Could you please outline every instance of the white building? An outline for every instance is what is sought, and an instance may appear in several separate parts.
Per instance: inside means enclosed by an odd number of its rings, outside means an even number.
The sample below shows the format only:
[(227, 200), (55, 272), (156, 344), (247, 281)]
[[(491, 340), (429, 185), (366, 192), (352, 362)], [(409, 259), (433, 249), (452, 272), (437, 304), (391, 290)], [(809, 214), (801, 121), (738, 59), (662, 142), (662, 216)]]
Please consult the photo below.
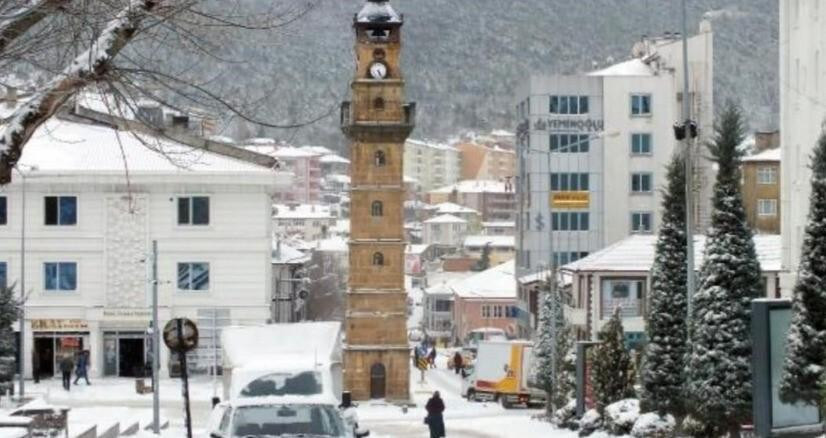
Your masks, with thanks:
[(309, 241), (319, 240), (328, 237), (337, 223), (337, 218), (329, 205), (299, 204), (293, 203), (289, 204), (276, 204), (272, 206), (272, 218), (274, 231), (277, 235), (296, 237)]
[[(21, 237), (25, 239), (25, 289), (29, 296), (25, 306), (24, 358), (26, 375), (31, 377), (34, 359), (41, 376), (54, 373), (61, 356), (81, 349), (91, 351), (91, 375), (131, 376), (142, 373), (149, 356), (147, 334), (150, 319), (152, 242), (156, 240), (160, 321), (164, 323), (174, 317), (187, 317), (200, 324), (202, 340), (194, 366), (203, 369), (211, 365), (217, 351), (210, 348), (213, 326), (266, 323), (271, 287), (271, 197), (278, 186), (290, 183), (281, 174), (261, 167), (144, 136), (140, 141), (129, 133), (52, 118), (38, 131), (25, 148), (19, 164), (24, 173), (14, 172), (14, 181), (0, 191), (7, 221), (0, 222), (0, 264), (8, 274), (8, 283), (22, 286)], [(164, 372), (171, 363), (167, 348), (161, 347), (161, 367)]]
[(781, 185), (781, 232), (783, 240), (783, 267), (791, 273), (782, 280), (783, 290), (790, 290), (793, 286), (800, 257), (804, 230), (809, 209), (810, 182), (811, 172), (809, 168), (811, 153), (826, 122), (826, 31), (826, 0), (784, 0), (780, 2), (780, 74), (781, 100), (780, 112), (782, 156)]
[(446, 214), (431, 218), (423, 222), (423, 243), (427, 245), (435, 245), (459, 248), (468, 232), (469, 225), (467, 221), (455, 216)]
[(421, 190), (426, 191), (455, 183), (460, 179), (461, 173), (460, 153), (458, 149), (448, 145), (409, 139), (405, 142), (404, 155), (404, 175), (417, 181)]
[[(569, 76), (534, 76), (520, 87), (517, 112), (521, 122), (518, 144), (519, 178), (517, 203), (519, 212), (517, 223), (520, 273), (532, 272), (554, 260), (557, 266), (578, 259), (634, 233), (656, 233), (660, 222), (661, 188), (665, 185), (666, 166), (675, 151), (682, 147), (674, 138), (673, 125), (682, 118), (682, 46), (680, 38), (667, 37), (647, 39), (635, 45), (631, 59), (588, 74)], [(703, 21), (699, 34), (689, 39), (689, 62), (693, 118), (699, 122), (701, 135), (696, 144), (697, 152), (712, 133), (713, 99), (713, 39), (710, 23)], [(697, 164), (699, 230), (703, 230), (709, 219), (711, 186), (713, 181), (710, 162), (696, 154)]]

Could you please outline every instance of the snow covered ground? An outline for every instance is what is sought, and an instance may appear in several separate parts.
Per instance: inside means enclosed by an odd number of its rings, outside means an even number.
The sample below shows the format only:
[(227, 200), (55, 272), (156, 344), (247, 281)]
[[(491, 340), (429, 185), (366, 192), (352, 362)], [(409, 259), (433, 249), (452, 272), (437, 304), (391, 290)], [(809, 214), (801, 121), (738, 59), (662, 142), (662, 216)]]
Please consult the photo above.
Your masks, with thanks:
[[(419, 372), (415, 369), (411, 374), (412, 396), (416, 406), (404, 412), (400, 407), (377, 401), (361, 403), (358, 409), (361, 424), (371, 430), (371, 437), (384, 438), (428, 437), (427, 426), (422, 423), (425, 416), (424, 404), (434, 391), (439, 390), (446, 405), (445, 420), (448, 437), (487, 438), (519, 437), (524, 438), (573, 438), (577, 436), (574, 432), (556, 430), (550, 424), (532, 419), (539, 411), (523, 409), (507, 410), (495, 403), (469, 402), (460, 397), (461, 379), (446, 367), (447, 357), (440, 355), (437, 361), (438, 368), (427, 371), (425, 383), (419, 383)], [(79, 425), (95, 422), (95, 418), (141, 418), (145, 421), (151, 417), (152, 394), (136, 395), (134, 379), (104, 379), (92, 380), (92, 386), (76, 385), (69, 392), (62, 390), (60, 379), (49, 379), (37, 384), (28, 381), (27, 393), (39, 395), (48, 403), (73, 407), (74, 414), (70, 413), (70, 422)], [(185, 437), (180, 381), (176, 380), (161, 380), (161, 398), (162, 418), (170, 421), (170, 428), (162, 433), (163, 437)], [(195, 436), (206, 438), (205, 426), (210, 412), (210, 402), (213, 392), (211, 379), (197, 376), (191, 383), (192, 412)], [(145, 437), (155, 436), (146, 432)]]

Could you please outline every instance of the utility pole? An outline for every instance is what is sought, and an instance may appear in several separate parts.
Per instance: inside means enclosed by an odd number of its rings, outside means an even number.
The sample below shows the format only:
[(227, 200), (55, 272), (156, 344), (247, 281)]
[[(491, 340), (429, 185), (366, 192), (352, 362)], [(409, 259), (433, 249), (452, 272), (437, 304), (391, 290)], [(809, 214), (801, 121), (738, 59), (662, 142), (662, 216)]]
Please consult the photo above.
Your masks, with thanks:
[(26, 250), (25, 241), (26, 219), (26, 199), (27, 195), (26, 184), (26, 176), (17, 168), (18, 172), (21, 176), (22, 180), (21, 207), (21, 227), (20, 250), (20, 293), (19, 316), (19, 400), (22, 400), (25, 392), (24, 380), (25, 370), (25, 305), (26, 296), (25, 281), (25, 258)]
[[(552, 215), (553, 209), (553, 189), (550, 184), (552, 171), (552, 153), (549, 148), (547, 152), (547, 164), (548, 178), (545, 179), (549, 185), (548, 215), (547, 220), (549, 253), (548, 266), (549, 272), (548, 276), (549, 280), (549, 291), (551, 302), (551, 322), (550, 326), (551, 344), (551, 354), (552, 358), (551, 365), (551, 380), (554, 392), (556, 392), (557, 376), (557, 371), (556, 367), (557, 361), (557, 349), (556, 338), (557, 322), (556, 279), (553, 239), (554, 235)], [(551, 396), (550, 404), (554, 409), (558, 408), (554, 404)]]
[[(692, 137), (691, 104), (689, 95), (688, 36), (686, 0), (682, 0), (682, 26), (683, 72), (684, 79), (683, 94), (684, 143), (686, 175), (686, 226), (687, 252), (686, 257), (687, 279), (687, 322), (691, 322), (693, 310), (693, 297), (695, 289), (694, 244), (694, 210), (693, 187), (693, 174), (694, 168), (693, 164)], [(688, 330), (689, 341), (691, 338), (691, 330)]]
[(152, 364), (153, 394), (153, 417), (152, 430), (155, 435), (160, 435), (160, 411), (159, 382), (159, 356), (160, 350), (159, 346), (160, 338), (159, 334), (161, 330), (159, 325), (158, 310), (158, 257), (157, 240), (153, 240), (152, 245), (152, 320), (153, 324), (152, 337)]

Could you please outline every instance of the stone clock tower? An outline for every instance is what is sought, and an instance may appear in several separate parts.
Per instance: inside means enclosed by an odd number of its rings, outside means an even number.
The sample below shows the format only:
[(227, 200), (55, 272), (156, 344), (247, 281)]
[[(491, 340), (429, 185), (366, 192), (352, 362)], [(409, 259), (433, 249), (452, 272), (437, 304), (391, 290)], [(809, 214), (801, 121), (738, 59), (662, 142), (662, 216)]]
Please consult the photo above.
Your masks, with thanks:
[(354, 18), (356, 70), (352, 86), (352, 102), (343, 102), (341, 114), (342, 131), (351, 139), (351, 239), (349, 247), (349, 287), (345, 319), (344, 384), (355, 400), (382, 398), (393, 401), (409, 401), (409, 378), (410, 356), (406, 330), (407, 297), (404, 285), (404, 250), (403, 207), (404, 195), (403, 172), (403, 147), (414, 126), (415, 105), (404, 101), (404, 82), (400, 67), (401, 31), (403, 17), (394, 10), (386, 0), (369, 0)]

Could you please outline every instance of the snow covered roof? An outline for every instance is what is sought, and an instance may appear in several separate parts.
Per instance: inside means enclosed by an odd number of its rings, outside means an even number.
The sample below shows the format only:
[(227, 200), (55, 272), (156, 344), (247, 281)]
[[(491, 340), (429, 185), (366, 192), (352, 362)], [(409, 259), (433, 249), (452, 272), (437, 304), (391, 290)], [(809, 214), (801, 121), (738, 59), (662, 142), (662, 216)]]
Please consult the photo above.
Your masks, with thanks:
[(507, 190), (505, 182), (492, 180), (463, 180), (463, 181), (431, 191), (431, 193), (451, 193), (455, 190), (460, 193), (504, 193), (513, 192), (513, 190)]
[(281, 242), (277, 239), (273, 239), (272, 246), (272, 264), (301, 264), (309, 260), (310, 256), (296, 248), (285, 243)]
[(425, 252), (430, 246), (431, 245), (423, 244), (407, 244), (405, 254), (419, 255)]
[(244, 140), (241, 144), (252, 146), (273, 146), (277, 145), (277, 141), (272, 138), (268, 138), (261, 137), (257, 138), (252, 138)]
[(283, 146), (278, 148), (270, 154), (277, 158), (307, 158), (318, 157), (319, 154), (306, 149), (298, 148), (290, 146)]
[(588, 73), (588, 76), (651, 76), (655, 75), (655, 70), (649, 65), (644, 62), (639, 58), (635, 58), (624, 62), (621, 62), (600, 70)]
[(302, 146), (298, 149), (300, 149), (319, 155), (323, 156), (328, 155), (336, 155), (335, 151), (331, 149), (324, 146), (317, 146), (309, 145), (307, 146)]
[(369, 0), (363, 7), (356, 17), (356, 21), (360, 23), (402, 23), (402, 16), (395, 11), (389, 4), (387, 1), (379, 1)]
[(457, 296), (470, 299), (478, 298), (485, 299), (513, 299), (517, 297), (517, 287), (514, 273), (515, 269), (515, 263), (513, 259), (497, 266), (479, 273), (453, 284), (451, 288)]
[(782, 157), (781, 148), (772, 148), (774, 149), (769, 149), (756, 154), (743, 157), (742, 160), (744, 162), (780, 162)]
[(427, 271), (427, 283), (429, 286), (424, 290), (425, 294), (431, 295), (435, 294), (448, 295), (453, 295), (452, 285), (477, 274), (475, 272), (467, 271), (456, 272), (446, 271)]
[(490, 135), (500, 137), (515, 137), (515, 133), (505, 130), (500, 130), (493, 130)]
[(265, 174), (273, 174), (270, 170), (256, 165), (191, 147), (163, 138), (114, 129), (110, 127), (73, 122), (53, 117), (37, 130), (25, 147), (20, 162), (23, 166), (37, 168), (38, 172), (57, 172), (110, 173), (124, 174), (127, 162), (130, 174), (149, 173), (184, 174), (195, 172), (220, 173), (251, 172)]
[(447, 144), (441, 143), (436, 143), (413, 139), (406, 139), (406, 145), (425, 147), (440, 150), (445, 150), (454, 151), (458, 152), (458, 149), (454, 147)]
[(293, 204), (289, 205), (281, 204), (275, 204), (273, 207), (273, 218), (278, 219), (328, 219), (333, 218), (329, 205), (303, 204)]
[(482, 228), (515, 228), (515, 221), (494, 221), (492, 222), (482, 222)]
[(438, 214), (478, 214), (477, 210), (449, 202), (445, 202), (439, 204), (433, 205), (427, 208), (430, 210), (434, 210)]
[[(564, 266), (563, 269), (570, 271), (612, 271), (649, 272), (653, 264), (657, 235), (635, 235), (629, 237), (579, 260)], [(781, 271), (781, 240), (779, 235), (756, 235), (754, 239), (757, 255), (763, 271), (776, 272)], [(695, 236), (695, 266), (700, 267), (704, 259), (705, 236)]]
[(328, 181), (341, 183), (344, 184), (350, 184), (351, 180), (350, 176), (346, 175), (336, 174), (331, 174), (324, 177), (324, 179)]
[(495, 235), (472, 235), (466, 237), (463, 244), (464, 248), (478, 248), (483, 247), (489, 244), (494, 248), (515, 248), (515, 236)]
[(304, 357), (310, 361), (310, 370), (315, 365), (323, 365), (341, 362), (341, 326), (339, 322), (303, 322), (305, 323), (276, 324), (253, 326), (236, 326), (224, 328), (221, 334), (221, 343), (224, 355), (225, 366), (232, 368), (262, 365), (275, 367), (282, 366), (294, 368), (302, 365), (298, 363), (292, 363), (295, 357)]
[(349, 244), (348, 240), (342, 237), (334, 236), (329, 238), (325, 239), (318, 240), (315, 247), (317, 251), (326, 252), (349, 252)]
[(450, 223), (463, 224), (467, 224), (467, 221), (458, 217), (451, 215), (447, 214), (443, 214), (430, 219), (423, 222), (426, 224), (445, 224)]
[(328, 155), (323, 155), (319, 160), (323, 163), (336, 163), (349, 164), (350, 160), (335, 154), (326, 154)]

